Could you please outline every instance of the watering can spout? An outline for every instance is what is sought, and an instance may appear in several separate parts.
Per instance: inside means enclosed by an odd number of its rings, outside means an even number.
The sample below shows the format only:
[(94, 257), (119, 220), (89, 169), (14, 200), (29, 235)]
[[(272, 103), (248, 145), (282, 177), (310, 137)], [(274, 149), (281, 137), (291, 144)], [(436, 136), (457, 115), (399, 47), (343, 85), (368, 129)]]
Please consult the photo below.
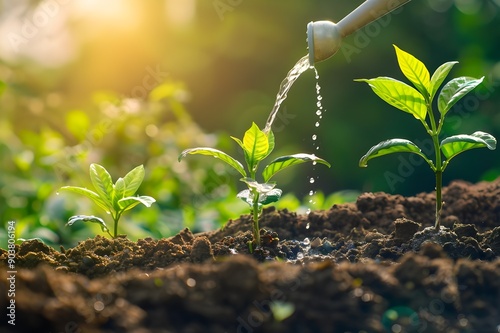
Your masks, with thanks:
[(368, 24), (376, 20), (403, 5), (411, 0), (367, 0), (337, 23), (325, 21), (310, 22), (307, 26), (307, 34), (309, 54), (309, 62), (311, 66), (332, 56), (340, 49), (342, 39)]

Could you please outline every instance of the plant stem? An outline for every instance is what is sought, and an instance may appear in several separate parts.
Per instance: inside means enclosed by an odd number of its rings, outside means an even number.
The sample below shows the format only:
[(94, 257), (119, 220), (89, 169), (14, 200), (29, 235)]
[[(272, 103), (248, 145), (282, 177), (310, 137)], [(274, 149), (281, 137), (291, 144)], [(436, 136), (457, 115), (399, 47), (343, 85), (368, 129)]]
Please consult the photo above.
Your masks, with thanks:
[(114, 237), (113, 236), (109, 231), (110, 230), (106, 228), (106, 231), (111, 238), (116, 238)]
[(436, 212), (435, 227), (436, 231), (439, 230), (440, 226), (440, 218), (442, 206), (442, 192), (441, 194), (442, 186), (442, 173), (441, 166), (439, 166), (439, 170), (438, 168), (435, 173), (436, 177)]
[(118, 234), (118, 222), (120, 218), (121, 214), (118, 212), (117, 211), (116, 215), (113, 216), (114, 224), (114, 234), (113, 238), (117, 238)]
[[(259, 221), (259, 217), (261, 212), (259, 206), (259, 204), (260, 194), (258, 190), (254, 188), (250, 189), (253, 195), (253, 204), (252, 208), (253, 222), (253, 228), (254, 240), (256, 244), (256, 248), (260, 246), (260, 238)], [(253, 168), (249, 166), (249, 171), (251, 179), (256, 179), (256, 172), (258, 165), (258, 161), (255, 166)]]
[(259, 207), (259, 194), (256, 190), (253, 194), (254, 194), (253, 199), (254, 197), (253, 203), (253, 207), (252, 211), (253, 215), (253, 225), (254, 239), (256, 243), (256, 247), (260, 246), (260, 240), (259, 219), (260, 212)]
[(436, 187), (435, 186), (436, 194), (436, 201), (435, 224), (435, 229), (439, 231), (440, 225), (440, 217), (442, 205), (442, 178), (443, 168), (441, 156), (441, 152), (439, 142), (439, 133), (441, 126), (437, 129), (432, 108), (428, 104), (428, 112), (430, 120), (431, 126), (431, 137), (433, 142), (435, 154), (435, 165)]
[(442, 205), (442, 176), (443, 172), (442, 167), (441, 152), (439, 144), (438, 133), (433, 133), (432, 137), (435, 153), (435, 166), (436, 188), (435, 186), (436, 194), (436, 200), (435, 223), (435, 229), (439, 231), (440, 225), (440, 217)]

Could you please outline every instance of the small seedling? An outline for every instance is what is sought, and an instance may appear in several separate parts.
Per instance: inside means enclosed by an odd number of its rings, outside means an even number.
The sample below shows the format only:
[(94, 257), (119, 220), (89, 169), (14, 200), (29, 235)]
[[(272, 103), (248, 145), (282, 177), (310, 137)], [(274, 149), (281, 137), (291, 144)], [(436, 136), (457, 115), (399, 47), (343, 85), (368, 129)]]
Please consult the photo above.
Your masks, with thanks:
[[(453, 79), (444, 85), (437, 97), (437, 114), (434, 110), (433, 102), (439, 88), (452, 68), (457, 62), (447, 62), (442, 65), (430, 76), (429, 72), (424, 64), (412, 55), (400, 49), (394, 45), (399, 66), (402, 72), (415, 88), (395, 79), (387, 77), (381, 77), (370, 79), (359, 79), (355, 81), (366, 82), (379, 97), (389, 104), (412, 115), (421, 122), (432, 140), (435, 156), (435, 162), (428, 158), (417, 145), (407, 139), (392, 139), (381, 142), (370, 149), (360, 160), (359, 164), (362, 168), (367, 166), (367, 162), (373, 158), (389, 154), (405, 152), (417, 154), (425, 160), (435, 174), (436, 182), (436, 200), (435, 227), (438, 231), (440, 227), (440, 217), (442, 206), (442, 175), (452, 158), (467, 150), (485, 147), (491, 150), (496, 149), (496, 139), (490, 134), (478, 131), (469, 135), (463, 134), (450, 136), (439, 142), (439, 138), (443, 125), (445, 117), (450, 110), (458, 101), (482, 82), (484, 78), (476, 79), (468, 77), (460, 77)], [(436, 115), (440, 117), (436, 122)]]
[(63, 190), (81, 194), (89, 198), (100, 207), (113, 217), (114, 225), (114, 231), (112, 235), (102, 219), (94, 216), (77, 215), (70, 218), (67, 224), (70, 226), (76, 222), (92, 222), (100, 224), (103, 231), (107, 232), (111, 237), (116, 238), (118, 235), (118, 223), (121, 216), (124, 212), (140, 204), (150, 207), (156, 200), (149, 196), (134, 196), (143, 181), (145, 173), (143, 165), (141, 165), (133, 169), (122, 178), (119, 178), (113, 185), (111, 176), (105, 168), (98, 164), (90, 164), (90, 176), (95, 192), (86, 188), (70, 186), (65, 186), (60, 189)]
[(239, 179), (246, 184), (248, 188), (238, 193), (238, 197), (240, 198), (250, 206), (253, 219), (253, 229), (254, 241), (257, 246), (260, 246), (259, 217), (260, 216), (264, 205), (278, 201), (282, 194), (282, 190), (276, 187), (276, 183), (269, 181), (276, 173), (290, 166), (307, 162), (320, 163), (330, 167), (328, 162), (311, 154), (297, 154), (278, 157), (267, 165), (262, 172), (263, 183), (259, 183), (256, 179), (257, 171), (260, 162), (266, 158), (273, 150), (275, 146), (275, 141), (273, 131), (261, 131), (254, 122), (252, 126), (246, 131), (242, 140), (232, 137), (239, 145), (243, 149), (248, 173), (240, 162), (222, 151), (212, 148), (202, 147), (187, 149), (182, 152), (179, 157), (179, 161), (188, 154), (195, 154), (208, 155), (217, 158), (226, 163), (236, 170), (243, 178)]

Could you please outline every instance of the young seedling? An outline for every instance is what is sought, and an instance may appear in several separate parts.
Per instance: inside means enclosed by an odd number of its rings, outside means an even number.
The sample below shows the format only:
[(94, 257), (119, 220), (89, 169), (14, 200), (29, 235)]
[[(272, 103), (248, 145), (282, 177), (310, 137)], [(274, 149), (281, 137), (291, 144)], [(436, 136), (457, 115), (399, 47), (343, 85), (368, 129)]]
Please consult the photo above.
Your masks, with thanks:
[(86, 188), (70, 186), (65, 186), (60, 189), (63, 190), (81, 194), (89, 198), (100, 207), (113, 217), (114, 225), (114, 231), (112, 235), (102, 219), (94, 216), (77, 215), (70, 218), (67, 224), (70, 226), (76, 222), (92, 222), (100, 224), (103, 231), (107, 232), (111, 237), (116, 238), (118, 235), (118, 223), (121, 216), (124, 212), (140, 204), (150, 207), (156, 200), (149, 196), (133, 196), (141, 184), (145, 174), (144, 167), (141, 165), (133, 169), (122, 178), (119, 178), (114, 185), (111, 176), (105, 168), (98, 164), (90, 164), (90, 176), (95, 192)]
[(225, 153), (217, 149), (202, 147), (187, 149), (182, 152), (179, 157), (179, 161), (188, 154), (195, 154), (208, 155), (217, 158), (226, 163), (236, 170), (243, 178), (239, 179), (246, 184), (248, 188), (238, 193), (238, 197), (244, 201), (250, 206), (253, 219), (253, 233), (256, 246), (261, 246), (260, 238), (259, 219), (264, 205), (276, 202), (281, 196), (282, 190), (275, 187), (277, 183), (269, 181), (276, 173), (290, 166), (300, 164), (306, 162), (320, 163), (330, 167), (328, 162), (311, 154), (297, 154), (284, 156), (276, 158), (267, 165), (262, 172), (263, 183), (259, 183), (256, 178), (259, 163), (267, 157), (273, 150), (275, 146), (274, 135), (272, 131), (261, 131), (254, 122), (252, 126), (246, 131), (242, 140), (232, 137), (239, 145), (243, 149), (248, 173), (239, 161)]
[[(400, 110), (410, 114), (420, 121), (432, 140), (435, 156), (435, 162), (428, 158), (417, 145), (407, 139), (392, 139), (381, 142), (373, 147), (361, 158), (359, 163), (360, 167), (366, 167), (368, 161), (374, 158), (388, 154), (405, 152), (417, 154), (425, 160), (435, 174), (436, 184), (436, 200), (435, 227), (438, 231), (440, 227), (440, 217), (442, 206), (442, 175), (452, 158), (467, 150), (485, 147), (491, 150), (496, 149), (496, 139), (490, 134), (478, 131), (469, 135), (463, 134), (450, 136), (439, 142), (439, 138), (443, 125), (445, 117), (450, 110), (458, 101), (482, 82), (484, 77), (477, 79), (466, 77), (460, 77), (453, 79), (444, 85), (437, 97), (437, 106), (438, 112), (434, 111), (433, 102), (439, 88), (452, 68), (457, 62), (447, 62), (442, 65), (430, 76), (429, 72), (424, 64), (412, 55), (403, 51), (394, 45), (399, 66), (402, 72), (415, 88), (395, 79), (387, 77), (381, 77), (370, 79), (359, 79), (355, 81), (366, 82), (381, 99)], [(435, 116), (439, 116), (437, 122)]]

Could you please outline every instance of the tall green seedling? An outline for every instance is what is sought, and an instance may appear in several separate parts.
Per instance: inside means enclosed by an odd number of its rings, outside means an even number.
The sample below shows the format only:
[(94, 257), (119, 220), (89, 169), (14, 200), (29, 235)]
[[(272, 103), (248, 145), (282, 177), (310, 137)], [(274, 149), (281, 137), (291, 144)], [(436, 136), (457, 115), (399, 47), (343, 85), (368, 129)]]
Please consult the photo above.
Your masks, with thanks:
[[(409, 140), (397, 138), (383, 141), (373, 147), (361, 158), (359, 163), (360, 167), (366, 167), (368, 161), (374, 158), (388, 154), (405, 152), (419, 155), (426, 161), (435, 174), (436, 186), (436, 196), (435, 229), (440, 229), (440, 216), (442, 208), (442, 175), (452, 158), (465, 151), (472, 149), (485, 147), (493, 151), (496, 147), (496, 139), (490, 134), (480, 131), (475, 132), (469, 135), (465, 134), (455, 135), (440, 140), (440, 136), (446, 115), (458, 101), (482, 82), (484, 77), (479, 79), (468, 77), (457, 77), (446, 83), (437, 95), (439, 88), (452, 68), (457, 62), (447, 62), (440, 66), (431, 76), (425, 65), (412, 55), (394, 46), (399, 66), (405, 77), (412, 83), (413, 87), (405, 83), (389, 77), (379, 77), (371, 79), (359, 79), (355, 81), (366, 82), (379, 97), (389, 104), (404, 112), (411, 114), (422, 124), (432, 140), (434, 151), (434, 161), (427, 157), (418, 146)], [(434, 109), (434, 101), (437, 96), (437, 113)]]
[(110, 233), (104, 221), (100, 218), (93, 216), (79, 215), (71, 217), (68, 222), (68, 226), (78, 222), (91, 222), (100, 224), (103, 231), (107, 232), (111, 237), (116, 238), (118, 234), (118, 226), (119, 220), (124, 212), (140, 204), (150, 207), (156, 200), (149, 196), (134, 196), (141, 185), (145, 175), (145, 171), (143, 165), (138, 166), (130, 171), (122, 178), (120, 178), (113, 184), (111, 176), (105, 168), (98, 164), (90, 164), (90, 177), (95, 190), (93, 191), (83, 187), (67, 186), (61, 188), (61, 190), (75, 193), (83, 195), (89, 198), (96, 204), (110, 214), (114, 222), (114, 227), (113, 234)]
[(262, 131), (254, 122), (252, 125), (245, 133), (242, 140), (232, 137), (243, 150), (245, 159), (246, 169), (241, 162), (221, 151), (213, 148), (202, 147), (187, 149), (182, 152), (179, 157), (179, 161), (189, 154), (198, 154), (211, 156), (217, 158), (226, 163), (236, 170), (242, 177), (240, 180), (246, 184), (247, 188), (236, 195), (249, 205), (253, 219), (253, 232), (255, 245), (260, 247), (260, 239), (259, 218), (263, 210), (263, 206), (277, 201), (281, 196), (282, 190), (276, 187), (276, 183), (269, 181), (276, 173), (290, 166), (307, 162), (320, 163), (330, 167), (328, 162), (312, 154), (305, 154), (301, 153), (279, 157), (270, 162), (263, 170), (261, 174), (263, 182), (258, 182), (257, 177), (259, 164), (272, 152), (275, 146), (275, 139), (272, 131)]

